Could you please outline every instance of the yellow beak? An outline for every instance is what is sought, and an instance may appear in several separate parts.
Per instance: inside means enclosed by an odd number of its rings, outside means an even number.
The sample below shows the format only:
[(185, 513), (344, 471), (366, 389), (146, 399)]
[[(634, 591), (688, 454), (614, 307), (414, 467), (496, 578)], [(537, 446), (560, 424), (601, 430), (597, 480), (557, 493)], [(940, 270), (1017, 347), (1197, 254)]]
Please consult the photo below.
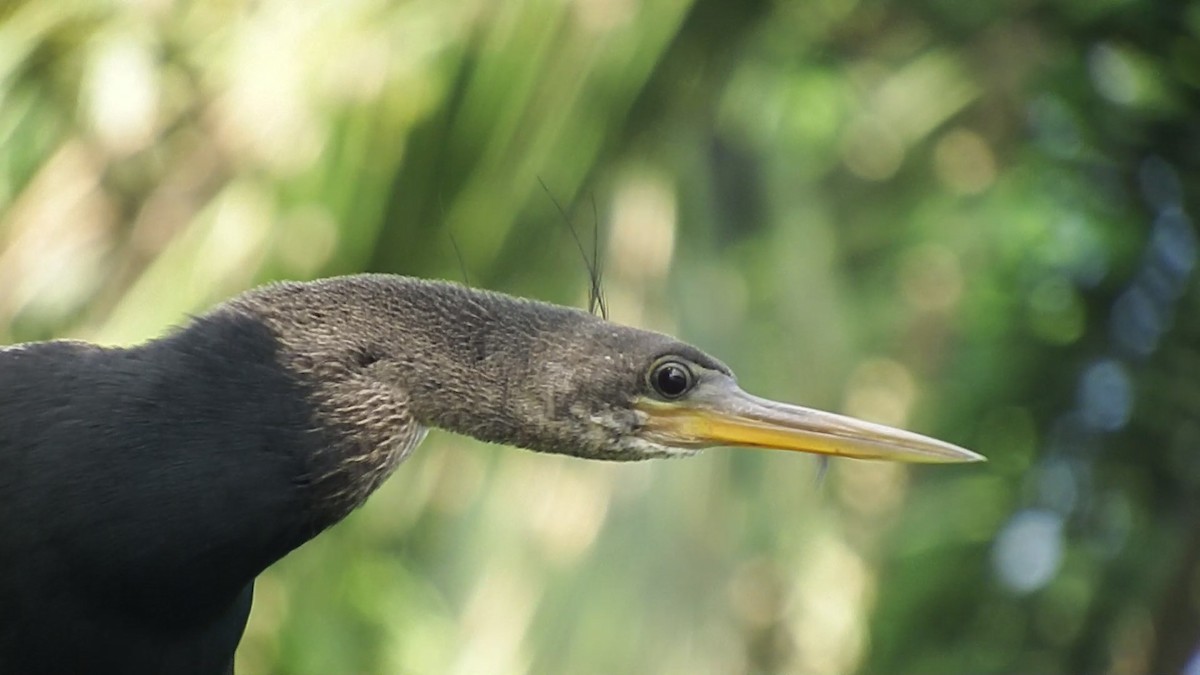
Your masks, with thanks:
[(920, 463), (949, 463), (987, 461), (983, 456), (958, 446), (918, 434), (845, 416), (759, 398), (746, 393), (730, 380), (723, 379), (702, 383), (684, 399), (669, 402), (645, 398), (637, 400), (635, 407), (645, 416), (642, 434), (655, 442), (674, 447), (738, 446), (796, 451), (854, 458)]

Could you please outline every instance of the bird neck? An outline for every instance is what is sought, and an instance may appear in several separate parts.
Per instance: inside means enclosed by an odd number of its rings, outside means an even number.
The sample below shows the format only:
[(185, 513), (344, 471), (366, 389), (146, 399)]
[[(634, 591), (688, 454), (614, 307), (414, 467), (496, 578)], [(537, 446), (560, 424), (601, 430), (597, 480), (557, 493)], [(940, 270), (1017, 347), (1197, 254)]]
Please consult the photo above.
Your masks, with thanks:
[(546, 451), (567, 452), (580, 441), (578, 423), (570, 419), (577, 391), (572, 364), (562, 362), (563, 344), (587, 343), (588, 331), (600, 322), (584, 312), (444, 283), (381, 275), (362, 275), (302, 284), (280, 284), (255, 291), (232, 304), (262, 322), (276, 334), (285, 366), (313, 389), (323, 426), (336, 430), (340, 441), (334, 455), (371, 468), (370, 479), (358, 472), (359, 484), (372, 490), (414, 444), (414, 429), (437, 427), (487, 441)]

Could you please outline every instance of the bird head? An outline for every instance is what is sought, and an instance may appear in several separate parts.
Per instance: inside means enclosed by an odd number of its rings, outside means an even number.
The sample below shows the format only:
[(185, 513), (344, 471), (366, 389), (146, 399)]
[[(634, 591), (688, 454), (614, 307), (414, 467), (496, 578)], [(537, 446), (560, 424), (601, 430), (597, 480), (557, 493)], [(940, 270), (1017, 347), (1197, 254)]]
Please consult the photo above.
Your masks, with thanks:
[(609, 459), (634, 459), (692, 454), (707, 447), (728, 446), (795, 451), (853, 458), (926, 463), (970, 462), (984, 459), (969, 450), (918, 434), (841, 415), (757, 397), (743, 390), (728, 366), (698, 348), (662, 334), (607, 322), (583, 315), (549, 336), (544, 336), (530, 384), (545, 397), (529, 420), (542, 420), (566, 435), (557, 451)]

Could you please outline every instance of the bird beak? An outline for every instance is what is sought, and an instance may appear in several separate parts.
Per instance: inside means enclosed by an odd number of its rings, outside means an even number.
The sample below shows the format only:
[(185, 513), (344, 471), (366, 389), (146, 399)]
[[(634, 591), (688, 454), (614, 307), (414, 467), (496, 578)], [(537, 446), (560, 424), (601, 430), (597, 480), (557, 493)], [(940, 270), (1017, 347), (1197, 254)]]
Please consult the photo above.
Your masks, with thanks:
[(645, 398), (639, 399), (635, 407), (645, 415), (642, 435), (657, 443), (675, 447), (737, 446), (796, 451), (854, 458), (919, 463), (950, 463), (986, 461), (983, 456), (952, 444), (914, 433), (823, 411), (763, 399), (744, 392), (730, 378), (700, 383), (685, 399), (669, 402)]

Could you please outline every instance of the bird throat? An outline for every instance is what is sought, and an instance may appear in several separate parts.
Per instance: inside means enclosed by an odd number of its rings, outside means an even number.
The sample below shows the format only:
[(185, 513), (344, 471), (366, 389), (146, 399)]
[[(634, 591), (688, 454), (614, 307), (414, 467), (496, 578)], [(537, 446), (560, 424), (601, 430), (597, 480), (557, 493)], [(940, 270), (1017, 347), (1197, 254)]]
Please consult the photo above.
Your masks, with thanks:
[(413, 420), (405, 396), (395, 388), (359, 372), (337, 380), (320, 379), (311, 391), (315, 427), (322, 430), (322, 446), (312, 457), (308, 469), (307, 484), (313, 492), (311, 502), (318, 527), (332, 525), (358, 507), (387, 479), (427, 434), (427, 429)]

